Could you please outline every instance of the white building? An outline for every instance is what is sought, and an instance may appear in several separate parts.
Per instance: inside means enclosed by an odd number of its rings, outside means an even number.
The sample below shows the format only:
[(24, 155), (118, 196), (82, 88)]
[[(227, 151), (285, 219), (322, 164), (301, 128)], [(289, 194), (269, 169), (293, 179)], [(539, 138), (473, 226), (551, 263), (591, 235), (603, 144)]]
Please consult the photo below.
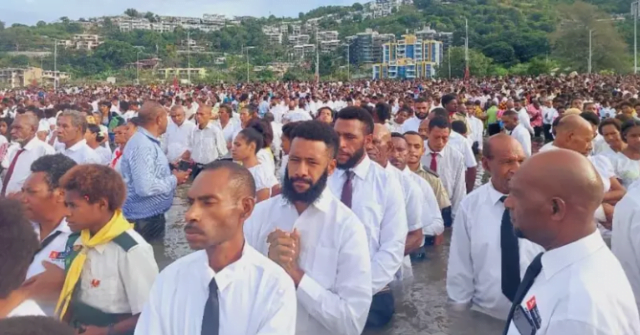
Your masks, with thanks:
[(310, 39), (310, 36), (305, 34), (300, 34), (302, 35), (289, 35), (288, 37), (288, 41), (289, 43), (294, 45), (295, 46), (308, 44)]
[(283, 40), (283, 34), (281, 33), (268, 33), (270, 34), (266, 34), (269, 42), (271, 44), (282, 44)]
[(295, 56), (299, 58), (309, 57), (314, 55), (315, 54), (316, 46), (313, 44), (305, 44), (303, 45), (297, 45), (293, 47), (294, 55)]
[(329, 53), (334, 51), (339, 48), (341, 44), (340, 40), (335, 39), (337, 40), (321, 41), (320, 44), (320, 52), (323, 53)]
[(99, 35), (91, 34), (75, 34), (72, 40), (58, 40), (56, 45), (63, 47), (67, 49), (88, 50), (93, 50), (103, 43)]
[(326, 41), (331, 41), (338, 40), (339, 35), (338, 31), (318, 31), (317, 36), (317, 38), (319, 42)]

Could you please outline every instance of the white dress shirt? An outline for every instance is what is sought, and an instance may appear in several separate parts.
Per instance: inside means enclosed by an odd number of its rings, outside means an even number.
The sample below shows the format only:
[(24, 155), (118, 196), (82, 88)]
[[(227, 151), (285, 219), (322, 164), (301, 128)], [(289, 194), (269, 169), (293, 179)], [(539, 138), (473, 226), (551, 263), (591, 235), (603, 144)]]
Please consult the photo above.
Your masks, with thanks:
[(469, 135), (470, 143), (472, 146), (474, 142), (478, 142), (478, 149), (482, 150), (483, 146), (484, 137), (484, 123), (479, 119), (472, 115), (468, 116), (468, 121), (471, 128), (471, 135)]
[[(446, 190), (449, 195), (452, 206), (452, 216), (455, 216), (456, 211), (462, 199), (466, 194), (465, 174), (466, 168), (462, 154), (448, 145), (447, 144), (441, 152), (437, 153), (436, 159), (437, 165), (437, 172)], [(421, 159), (422, 166), (431, 167), (432, 152), (428, 145), (428, 141), (425, 141), (425, 153)]]
[[(31, 173), (31, 166), (34, 161), (43, 156), (50, 155), (55, 153), (53, 147), (35, 137), (24, 146), (24, 151), (18, 157), (11, 177), (7, 184), (6, 193), (8, 195), (16, 192), (20, 192), (25, 181)], [(16, 143), (10, 146), (2, 162), (2, 167), (5, 171), (8, 170), (15, 156), (21, 148), (19, 144)], [(0, 188), (2, 187), (0, 183)]]
[(599, 132), (594, 139), (592, 141), (592, 154), (595, 155), (602, 153), (605, 149), (609, 147), (604, 138)]
[(292, 111), (290, 110), (283, 114), (282, 119), (282, 124), (284, 124), (292, 122), (305, 121), (312, 120), (312, 118), (308, 112), (304, 110), (300, 109), (296, 109)]
[(413, 173), (407, 165), (402, 173), (409, 176), (417, 185), (421, 191), (422, 199), (421, 197), (423, 208), (422, 213), (423, 235), (436, 236), (440, 234), (444, 231), (444, 224), (440, 209), (432, 187), (426, 180), (416, 173)]
[[(392, 282), (403, 261), (406, 238), (408, 233), (406, 211), (400, 184), (391, 174), (378, 165), (374, 163), (365, 155), (363, 160), (353, 169), (354, 175), (352, 182), (353, 191), (352, 200), (352, 210), (364, 225), (367, 234), (372, 266), (373, 294), (377, 293)], [(335, 196), (340, 198), (346, 178), (345, 170), (338, 169), (329, 177), (328, 186)]]
[(640, 187), (634, 187), (640, 185), (640, 180), (627, 190), (626, 195), (619, 201), (615, 207), (613, 218), (613, 226), (611, 240), (611, 246), (613, 254), (617, 257), (628, 278), (634, 294), (636, 298), (636, 305), (640, 310), (640, 209)]
[(78, 164), (102, 164), (102, 160), (98, 154), (90, 147), (86, 144), (86, 140), (82, 139), (82, 140), (78, 142), (72, 146), (68, 148), (64, 147), (58, 152), (72, 159)]
[[(501, 283), (501, 228), (502, 218), (505, 208), (500, 198), (505, 195), (497, 191), (490, 181), (473, 191), (462, 200), (453, 225), (447, 273), (446, 287), (449, 298), (457, 304), (470, 304), (473, 309), (498, 319), (506, 320), (512, 303), (502, 294)], [(533, 259), (545, 249), (525, 239), (519, 239), (520, 267), (520, 277), (524, 277), (527, 268)]]
[(534, 134), (534, 130), (530, 122), (530, 117), (526, 110), (524, 107), (517, 111), (519, 122), (530, 134)]
[(101, 145), (99, 145), (99, 146), (94, 149), (93, 149), (98, 156), (100, 160), (99, 164), (104, 165), (109, 165), (111, 162), (112, 157), (112, 153), (110, 149)]
[[(232, 144), (235, 136), (241, 129), (240, 122), (233, 118), (230, 119), (224, 128), (221, 125), (220, 121), (216, 119), (215, 123), (222, 131), (226, 144)], [(230, 150), (221, 158), (231, 158), (231, 152)]]
[(636, 180), (640, 179), (640, 161), (631, 159), (625, 155), (621, 152), (615, 154), (614, 159), (610, 160), (614, 168), (615, 173), (616, 177), (620, 179), (622, 184), (625, 188), (629, 188)]
[[(424, 227), (422, 201), (424, 197), (420, 189), (410, 175), (405, 174), (388, 162), (384, 170), (389, 172), (397, 179), (400, 184), (404, 200), (407, 219), (407, 227), (409, 232), (420, 230)], [(396, 279), (401, 280), (413, 277), (410, 255), (405, 255), (403, 259), (403, 264), (402, 266), (396, 275)]]
[(191, 159), (195, 162), (201, 164), (208, 164), (226, 155), (228, 151), (223, 134), (220, 128), (210, 121), (203, 130), (198, 127), (195, 127), (191, 134), (189, 145), (191, 152)]
[(552, 125), (553, 121), (559, 116), (559, 114), (555, 108), (551, 107), (542, 106), (541, 108), (543, 119), (543, 124)]
[(461, 153), (463, 155), (465, 166), (468, 168), (472, 168), (477, 166), (477, 162), (473, 153), (472, 146), (469, 142), (466, 137), (455, 132), (451, 131), (450, 134), (449, 141), (446, 146), (450, 146)]
[(256, 186), (256, 190), (259, 191), (265, 189), (271, 190), (272, 187), (278, 184), (278, 180), (276, 179), (275, 175), (269, 172), (267, 167), (263, 164), (259, 164), (248, 169), (252, 175)]
[[(536, 305), (541, 319), (541, 327), (537, 330), (536, 335), (601, 334), (640, 334), (640, 321), (632, 289), (619, 262), (606, 245), (596, 229), (592, 234), (570, 244), (545, 252), (542, 257), (542, 270), (520, 304), (526, 312), (530, 310), (529, 306)], [(512, 321), (507, 335), (520, 335)]]
[(181, 158), (182, 154), (190, 149), (190, 139), (194, 130), (197, 126), (192, 122), (188, 120), (185, 120), (182, 125), (179, 126), (173, 122), (170, 122), (168, 126), (162, 142), (163, 150), (167, 156), (169, 162), (173, 162)]
[(217, 273), (210, 267), (207, 253), (203, 250), (197, 251), (176, 261), (161, 272), (153, 285), (149, 299), (140, 317), (135, 331), (135, 335), (201, 335), (205, 305), (210, 294), (209, 285), (214, 277), (218, 286), (219, 316), (219, 334), (232, 335), (258, 334), (263, 335), (295, 335), (296, 305), (296, 292), (292, 281), (283, 269), (259, 253), (250, 246), (245, 244), (241, 258)]
[(266, 168), (266, 173), (275, 176), (275, 162), (274, 157), (271, 151), (266, 148), (261, 148), (258, 152), (256, 156), (260, 164), (264, 165), (265, 170)]
[(526, 128), (519, 123), (513, 130), (508, 132), (510, 136), (517, 140), (521, 145), (526, 157), (530, 157), (532, 153), (531, 134), (525, 129)]
[(326, 188), (319, 198), (300, 215), (294, 206), (280, 195), (257, 204), (251, 216), (244, 224), (245, 241), (264, 255), (268, 254), (267, 236), (277, 228), (291, 233), (295, 228), (300, 235), (300, 254), (297, 264), (305, 273), (297, 288), (298, 311), (297, 316), (296, 335), (319, 335), (334, 334), (357, 335), (361, 334), (367, 318), (372, 298), (371, 267), (366, 231), (357, 216)]
[(285, 174), (288, 163), (289, 157), (289, 155), (285, 155), (282, 157), (282, 161), (278, 172), (278, 180), (280, 181), (280, 185), (284, 183)]
[(10, 312), (7, 316), (7, 318), (11, 317), (32, 316), (48, 316), (44, 312), (36, 302), (32, 300), (25, 300), (19, 305)]
[(408, 119), (404, 121), (404, 122), (401, 126), (401, 133), (405, 133), (409, 131), (413, 131), (417, 132), (419, 128), (420, 124), (423, 120), (419, 119), (419, 118), (414, 116), (414, 117)]

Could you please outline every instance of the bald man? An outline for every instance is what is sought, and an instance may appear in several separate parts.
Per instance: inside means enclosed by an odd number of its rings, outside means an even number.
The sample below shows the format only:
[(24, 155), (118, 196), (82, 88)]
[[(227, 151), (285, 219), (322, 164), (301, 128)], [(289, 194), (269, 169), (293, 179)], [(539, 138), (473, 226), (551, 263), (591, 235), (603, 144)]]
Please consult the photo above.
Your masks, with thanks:
[(139, 112), (140, 125), (125, 147), (121, 160), (121, 172), (127, 187), (127, 198), (123, 207), (123, 212), (126, 218), (135, 225), (136, 229), (147, 241), (162, 237), (165, 230), (165, 214), (171, 206), (177, 185), (185, 183), (192, 171), (176, 171), (171, 172), (168, 160), (161, 148), (160, 136), (164, 134), (167, 128), (168, 118), (166, 109), (158, 103), (149, 101), (144, 103)]
[(608, 241), (611, 236), (611, 231), (612, 219), (615, 205), (624, 195), (626, 191), (616, 177), (613, 166), (609, 159), (603, 155), (589, 156), (592, 150), (593, 130), (591, 123), (579, 115), (566, 115), (560, 120), (556, 129), (556, 136), (555, 140), (541, 148), (540, 153), (559, 148), (567, 149), (588, 157), (602, 180), (604, 195), (602, 203), (598, 208), (595, 214), (595, 219), (603, 236)]
[(602, 181), (594, 167), (584, 156), (572, 151), (559, 149), (535, 155), (525, 162), (510, 181), (511, 191), (504, 204), (509, 210), (516, 235), (542, 246), (546, 251), (538, 255), (529, 266), (514, 299), (503, 334), (511, 335), (524, 334), (640, 334), (640, 321), (632, 290), (625, 274), (619, 262), (605, 244), (594, 223), (594, 212), (602, 202)]
[(383, 167), (400, 185), (403, 193), (407, 217), (408, 232), (405, 247), (403, 265), (396, 275), (396, 279), (406, 279), (412, 277), (412, 272), (410, 254), (418, 250), (423, 245), (423, 233), (422, 228), (425, 226), (422, 201), (423, 202), (424, 196), (416, 183), (412, 180), (410, 176), (403, 173), (391, 164), (390, 165), (389, 159), (394, 150), (390, 132), (385, 125), (376, 123), (374, 126), (373, 138), (371, 143), (366, 148), (369, 158)]
[(0, 172), (4, 170), (5, 174), (0, 187), (0, 196), (8, 196), (20, 192), (23, 185), (30, 174), (32, 162), (45, 155), (51, 155), (55, 153), (54, 148), (42, 141), (36, 136), (39, 121), (33, 113), (18, 114), (12, 124), (10, 132), (12, 141), (15, 143), (10, 146), (0, 165)]
[(475, 190), (463, 199), (454, 221), (448, 265), (446, 287), (450, 299), (460, 307), (471, 305), (472, 309), (500, 320), (506, 320), (511, 304), (526, 268), (530, 263), (543, 249), (538, 245), (526, 240), (517, 238), (514, 234), (508, 211), (503, 204), (510, 191), (509, 182), (520, 167), (526, 156), (519, 142), (507, 134), (502, 133), (490, 137), (484, 145), (483, 168), (491, 174), (490, 181)]

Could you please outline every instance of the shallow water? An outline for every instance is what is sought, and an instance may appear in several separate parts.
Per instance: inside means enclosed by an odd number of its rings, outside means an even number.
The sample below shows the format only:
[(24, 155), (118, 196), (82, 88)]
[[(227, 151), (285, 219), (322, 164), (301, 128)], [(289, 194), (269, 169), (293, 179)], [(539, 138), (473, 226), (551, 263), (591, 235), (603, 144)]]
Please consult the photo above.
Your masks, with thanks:
[[(413, 280), (404, 284), (404, 288), (396, 290), (396, 313), (391, 323), (382, 329), (374, 330), (367, 330), (362, 334), (371, 335), (471, 335), (500, 334), (504, 323), (472, 311), (454, 311), (448, 305), (445, 285), (446, 275), (446, 269), (449, 247), (450, 231), (446, 231), (445, 236), (445, 243), (441, 246), (428, 248), (426, 260), (414, 264), (413, 268), (414, 276)], [(174, 260), (191, 252), (185, 239), (182, 228), (184, 224), (184, 214), (188, 207), (185, 195), (188, 186), (180, 186), (172, 207), (167, 215), (167, 226), (164, 241), (155, 243), (154, 248), (157, 261), (162, 269)]]

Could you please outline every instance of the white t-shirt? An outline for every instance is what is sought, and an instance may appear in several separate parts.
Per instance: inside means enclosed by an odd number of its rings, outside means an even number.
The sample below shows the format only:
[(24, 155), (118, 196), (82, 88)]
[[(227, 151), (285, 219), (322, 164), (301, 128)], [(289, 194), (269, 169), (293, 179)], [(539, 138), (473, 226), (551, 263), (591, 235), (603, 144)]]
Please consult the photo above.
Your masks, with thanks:
[(628, 189), (631, 185), (635, 181), (640, 179), (640, 161), (636, 160), (632, 160), (622, 153), (620, 152), (615, 155), (614, 159), (611, 159), (616, 175), (621, 181), (623, 186)]
[(259, 150), (257, 154), (257, 158), (260, 164), (265, 165), (265, 169), (266, 169), (268, 174), (275, 176), (275, 163), (273, 155), (270, 151), (265, 148)]
[(262, 164), (259, 164), (255, 166), (248, 169), (251, 173), (254, 179), (256, 186), (256, 190), (259, 191), (263, 189), (270, 189), (274, 186), (278, 184), (278, 181), (274, 175), (268, 172), (268, 170), (266, 166)]

